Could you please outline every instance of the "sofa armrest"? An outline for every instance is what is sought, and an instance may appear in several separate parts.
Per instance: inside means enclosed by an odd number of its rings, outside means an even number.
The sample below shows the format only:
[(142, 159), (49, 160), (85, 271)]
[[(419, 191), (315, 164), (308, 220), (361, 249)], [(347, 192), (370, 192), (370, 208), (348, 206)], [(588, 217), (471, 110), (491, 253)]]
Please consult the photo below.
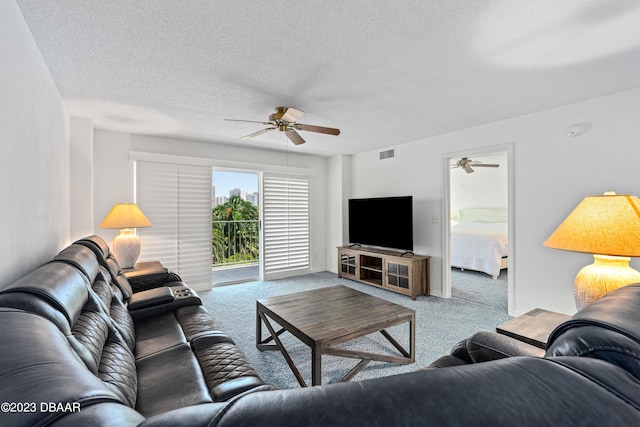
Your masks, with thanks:
[(486, 331), (480, 331), (469, 338), (466, 343), (467, 351), (473, 363), (477, 363), (500, 359), (508, 357), (521, 356), (543, 357), (545, 352), (544, 350), (507, 336), (492, 332)]
[(205, 403), (173, 410), (147, 418), (139, 427), (207, 427), (222, 417), (225, 411), (228, 410), (228, 404), (224, 403)]
[(132, 295), (128, 303), (128, 310), (133, 311), (149, 307), (173, 302), (175, 298), (171, 288), (161, 287), (135, 293)]
[(201, 305), (202, 303), (200, 298), (195, 291), (185, 286), (176, 286), (155, 288), (133, 294), (128, 304), (129, 311), (134, 321), (148, 317), (174, 311), (181, 307), (193, 305)]
[(59, 416), (53, 421), (52, 426), (57, 427), (71, 427), (84, 426), (101, 427), (124, 426), (137, 426), (145, 420), (145, 417), (133, 409), (125, 405), (119, 403), (105, 402), (100, 402), (85, 406), (76, 411), (61, 411)]
[(212, 397), (218, 402), (231, 400), (233, 398), (237, 398), (251, 392), (271, 390), (272, 387), (264, 384), (260, 378), (252, 376), (248, 376), (244, 377), (240, 377), (220, 383), (218, 386), (211, 390)]

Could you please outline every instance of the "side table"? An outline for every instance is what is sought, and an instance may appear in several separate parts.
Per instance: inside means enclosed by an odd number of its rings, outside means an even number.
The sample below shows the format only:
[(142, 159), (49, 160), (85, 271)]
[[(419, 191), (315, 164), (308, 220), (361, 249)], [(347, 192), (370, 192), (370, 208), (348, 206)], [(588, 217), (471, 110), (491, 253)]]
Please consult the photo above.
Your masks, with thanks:
[(162, 265), (159, 261), (149, 261), (145, 262), (139, 262), (135, 264), (133, 268), (123, 269), (123, 272), (127, 279), (135, 279), (136, 277), (149, 275), (156, 274), (164, 274), (168, 273), (168, 269)]
[(538, 308), (536, 308), (522, 315), (508, 321), (500, 325), (496, 328), (496, 332), (527, 343), (542, 349), (546, 349), (548, 337), (556, 326), (570, 318), (570, 316)]
[(134, 293), (164, 286), (177, 282), (181, 280), (179, 276), (171, 272), (158, 261), (149, 261), (136, 263), (133, 268), (122, 270), (129, 283)]

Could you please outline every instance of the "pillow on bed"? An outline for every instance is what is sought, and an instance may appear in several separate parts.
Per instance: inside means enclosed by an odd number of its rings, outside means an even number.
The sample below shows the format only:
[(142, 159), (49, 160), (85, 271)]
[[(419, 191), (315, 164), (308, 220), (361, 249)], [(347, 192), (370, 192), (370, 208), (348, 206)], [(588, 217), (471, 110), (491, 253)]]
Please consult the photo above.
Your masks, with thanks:
[(460, 210), (459, 214), (460, 222), (465, 222), (504, 223), (508, 223), (508, 210), (504, 208), (466, 208)]

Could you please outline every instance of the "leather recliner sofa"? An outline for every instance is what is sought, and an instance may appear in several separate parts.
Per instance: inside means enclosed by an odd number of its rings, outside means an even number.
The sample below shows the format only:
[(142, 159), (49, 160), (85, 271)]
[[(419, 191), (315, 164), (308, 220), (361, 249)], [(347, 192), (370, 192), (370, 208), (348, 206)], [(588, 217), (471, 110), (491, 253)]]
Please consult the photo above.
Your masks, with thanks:
[[(198, 294), (183, 284), (177, 275), (167, 272), (144, 278), (144, 289), (135, 292), (103, 240), (91, 235), (66, 248), (51, 260), (14, 283), (0, 290), (0, 394), (2, 401), (14, 406), (0, 413), (0, 425), (46, 425), (60, 418), (64, 420), (65, 409), (74, 407), (82, 411), (96, 403), (117, 403), (136, 410), (129, 416), (133, 420), (196, 404), (225, 401), (247, 392), (267, 387), (230, 338), (216, 327), (214, 320), (202, 306)], [(85, 425), (98, 425), (92, 421)]]
[[(429, 369), (374, 379), (288, 390), (274, 390), (260, 383), (256, 373), (248, 376), (250, 384), (217, 400), (207, 377), (207, 355), (218, 343), (231, 344), (225, 339), (219, 340), (206, 311), (198, 304), (182, 306), (134, 320), (120, 300), (117, 286), (104, 286), (113, 281), (90, 255), (74, 247), (75, 254), (67, 252), (0, 291), (0, 401), (10, 403), (0, 411), (0, 425), (105, 426), (326, 426), (447, 426), (451, 425), (524, 426), (621, 426), (640, 425), (640, 284), (617, 289), (576, 314), (552, 333), (545, 353), (514, 340), (484, 331), (455, 346), (451, 354), (440, 358)], [(157, 317), (157, 342), (147, 342), (149, 329), (136, 323)], [(175, 339), (178, 329), (185, 339)], [(91, 326), (92, 321), (103, 327)]]

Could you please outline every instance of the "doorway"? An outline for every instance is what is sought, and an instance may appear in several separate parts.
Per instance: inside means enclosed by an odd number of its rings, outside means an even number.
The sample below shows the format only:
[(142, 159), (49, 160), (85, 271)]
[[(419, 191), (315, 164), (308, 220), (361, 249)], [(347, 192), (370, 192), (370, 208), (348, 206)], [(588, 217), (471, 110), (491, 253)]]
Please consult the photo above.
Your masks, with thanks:
[[(452, 277), (461, 278), (460, 271), (473, 271), (465, 277), (474, 280), (484, 280), (486, 284), (494, 280), (507, 279), (507, 289), (506, 304), (508, 314), (512, 314), (515, 298), (514, 282), (515, 252), (515, 241), (513, 143), (468, 150), (443, 155), (443, 193), (444, 197), (442, 210), (443, 284), (443, 297), (452, 297)], [(494, 230), (503, 229), (506, 233), (502, 238), (505, 243), (503, 259), (494, 259), (500, 243), (492, 243), (493, 259), (476, 259), (474, 255), (464, 252), (465, 246), (461, 246), (461, 229), (465, 233), (479, 224), (483, 229), (477, 232), (494, 234)], [(499, 263), (507, 269), (496, 269), (495, 263)], [(489, 245), (483, 236), (482, 246)], [(490, 180), (505, 180), (506, 175), (506, 183)], [(483, 292), (481, 288), (473, 292)], [(485, 231), (484, 227), (488, 227), (490, 231)], [(452, 257), (455, 261), (452, 265)]]
[(212, 282), (213, 286), (227, 285), (259, 280), (261, 276), (260, 267), (260, 179), (259, 173), (212, 169)]

